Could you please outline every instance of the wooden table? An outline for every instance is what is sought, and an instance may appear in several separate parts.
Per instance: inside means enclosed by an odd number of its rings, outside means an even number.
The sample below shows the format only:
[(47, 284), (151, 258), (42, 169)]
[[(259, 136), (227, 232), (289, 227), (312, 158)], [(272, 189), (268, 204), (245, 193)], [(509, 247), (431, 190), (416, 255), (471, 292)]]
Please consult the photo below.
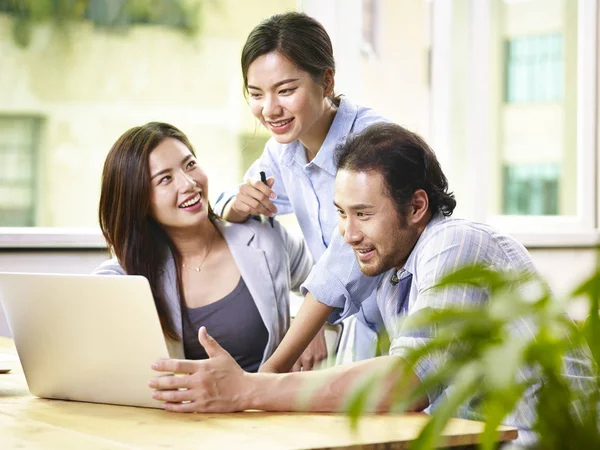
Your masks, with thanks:
[[(5, 449), (116, 449), (149, 448), (157, 449), (188, 448), (229, 450), (234, 449), (288, 450), (297, 449), (332, 449), (345, 448), (377, 450), (405, 449), (427, 422), (429, 416), (419, 413), (362, 417), (356, 434), (351, 431), (347, 417), (340, 414), (317, 414), (249, 412), (230, 414), (180, 414), (150, 409), (42, 399), (34, 397), (29, 393), (20, 365), (16, 361), (14, 370), (7, 374), (0, 374), (0, 448)], [(445, 430), (444, 446), (471, 445), (477, 443), (484, 426), (481, 422), (453, 419)], [(11, 340), (0, 337), (0, 353), (17, 355)], [(517, 433), (514, 428), (502, 427), (501, 440), (516, 439)]]

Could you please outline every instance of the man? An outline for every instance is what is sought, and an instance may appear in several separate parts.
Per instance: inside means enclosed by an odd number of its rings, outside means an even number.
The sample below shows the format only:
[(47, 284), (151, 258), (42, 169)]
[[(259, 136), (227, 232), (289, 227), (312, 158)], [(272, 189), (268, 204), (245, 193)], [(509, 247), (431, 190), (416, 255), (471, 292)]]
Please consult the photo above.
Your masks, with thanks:
[[(349, 140), (338, 150), (338, 169), (335, 185), (335, 202), (339, 215), (339, 230), (346, 244), (352, 247), (362, 272), (369, 276), (382, 275), (377, 292), (377, 302), (391, 340), (389, 355), (320, 371), (281, 374), (265, 373), (251, 374), (243, 372), (231, 357), (201, 328), (198, 337), (211, 359), (203, 361), (160, 360), (153, 365), (154, 370), (188, 374), (184, 376), (163, 376), (152, 379), (149, 384), (156, 390), (153, 397), (166, 401), (165, 409), (172, 411), (226, 412), (253, 409), (276, 411), (337, 411), (356, 382), (369, 375), (381, 374), (384, 382), (372, 409), (385, 412), (390, 406), (391, 388), (403, 374), (403, 358), (408, 350), (421, 346), (431, 337), (422, 331), (416, 334), (402, 330), (397, 319), (427, 307), (436, 308), (487, 301), (487, 290), (475, 288), (456, 288), (434, 289), (444, 275), (462, 266), (475, 263), (527, 273), (535, 273), (535, 268), (526, 249), (513, 239), (484, 224), (450, 218), (456, 203), (434, 153), (420, 137), (395, 124), (376, 124)], [(504, 423), (519, 427), (523, 443), (534, 420), (533, 407), (527, 400), (526, 396)], [(445, 365), (444, 355), (431, 354), (422, 359), (404, 382), (416, 387), (423, 377)], [(316, 332), (333, 308), (314, 301), (309, 316), (322, 318), (319, 324), (301, 315), (294, 320), (306, 321)], [(421, 410), (443, 399), (444, 385), (414, 403), (410, 409)], [(314, 382), (314, 395), (302, 402), (301, 391), (309, 382)], [(346, 312), (357, 312), (358, 306), (344, 305)]]

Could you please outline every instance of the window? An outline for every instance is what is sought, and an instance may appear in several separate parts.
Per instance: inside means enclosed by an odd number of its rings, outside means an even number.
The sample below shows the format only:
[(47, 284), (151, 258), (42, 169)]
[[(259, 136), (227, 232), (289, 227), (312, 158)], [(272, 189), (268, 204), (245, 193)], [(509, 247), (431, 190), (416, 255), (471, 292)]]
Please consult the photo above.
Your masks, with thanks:
[[(492, 92), (500, 93), (504, 84), (504, 102), (495, 93), (489, 105), (489, 116), (496, 118), (491, 124), (491, 146), (495, 153), (492, 170), (503, 170), (502, 174), (495, 175), (502, 187), (492, 194), (497, 198), (503, 196), (502, 207), (499, 200), (494, 200), (489, 212), (498, 215), (536, 215), (573, 216), (577, 214), (575, 204), (565, 200), (577, 195), (577, 27), (577, 2), (565, 0), (510, 2), (496, 0), (492, 6), (499, 13), (489, 18), (494, 23), (490, 44), (490, 66), (500, 68), (506, 77), (503, 83), (501, 76), (493, 76)], [(492, 50), (504, 44), (506, 49), (505, 56)]]
[(598, 0), (480, 0), (468, 2), (460, 0), (433, 0), (433, 25), (432, 40), (433, 58), (447, 63), (433, 67), (432, 89), (434, 149), (441, 149), (443, 167), (457, 196), (459, 215), (491, 223), (509, 232), (518, 234), (522, 241), (542, 245), (540, 235), (547, 235), (547, 245), (554, 245), (556, 235), (583, 236), (582, 242), (598, 232), (596, 214), (597, 152), (595, 144), (597, 89), (597, 37)]
[[(252, 27), (269, 15), (296, 8), (296, 0), (282, 0), (275, 2), (250, 2), (226, 1), (219, 5), (199, 0), (160, 0), (156, 1), (116, 0), (81, 0), (74, 9), (50, 0), (27, 2), (0, 0), (0, 32), (7, 38), (2, 41), (0, 83), (0, 227), (0, 247), (68, 248), (72, 247), (95, 248), (103, 243), (98, 224), (98, 206), (103, 166), (108, 152), (119, 136), (132, 127), (155, 121), (171, 123), (187, 134), (196, 151), (199, 163), (209, 176), (211, 198), (237, 185), (248, 153), (239, 135), (253, 128), (254, 120), (241, 89), (240, 52)], [(249, 145), (263, 146), (258, 132)]]
[(560, 172), (560, 164), (533, 164), (531, 165), (510, 165), (504, 166), (503, 184), (504, 188), (503, 199), (503, 214), (522, 215), (557, 215), (559, 210), (558, 199)]
[(37, 178), (36, 173), (40, 126), (42, 120), (38, 117), (0, 117), (0, 226), (20, 227), (25, 226), (33, 226), (35, 221), (35, 212), (36, 182)]
[(507, 103), (524, 103), (558, 101), (562, 100), (564, 95), (564, 79), (563, 36), (559, 32), (541, 35), (507, 39), (506, 44), (506, 86), (505, 99)]

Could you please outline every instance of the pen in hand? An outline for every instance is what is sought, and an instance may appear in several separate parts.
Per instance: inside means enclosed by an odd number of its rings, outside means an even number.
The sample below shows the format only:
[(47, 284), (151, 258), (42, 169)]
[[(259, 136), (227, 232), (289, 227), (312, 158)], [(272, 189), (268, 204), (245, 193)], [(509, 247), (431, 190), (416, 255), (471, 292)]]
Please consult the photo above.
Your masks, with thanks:
[[(266, 175), (264, 171), (260, 171), (261, 182), (262, 181), (265, 185), (269, 185), (267, 183), (267, 179)], [(272, 227), (274, 227), (274, 221), (273, 217), (269, 217), (268, 219), (271, 226)]]

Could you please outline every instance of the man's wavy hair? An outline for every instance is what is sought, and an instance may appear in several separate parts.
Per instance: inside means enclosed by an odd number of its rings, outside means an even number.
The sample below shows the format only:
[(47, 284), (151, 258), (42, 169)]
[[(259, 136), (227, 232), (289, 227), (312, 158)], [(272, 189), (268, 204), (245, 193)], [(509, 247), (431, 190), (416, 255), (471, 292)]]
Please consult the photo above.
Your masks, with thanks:
[(378, 123), (368, 127), (358, 134), (351, 137), (336, 149), (337, 170), (346, 170), (360, 172), (376, 171), (383, 176), (387, 194), (394, 200), (398, 214), (402, 218), (406, 217), (413, 193), (420, 188), (427, 193), (429, 200), (429, 209), (432, 214), (439, 212), (445, 216), (451, 216), (456, 205), (454, 194), (448, 191), (448, 182), (433, 151), (420, 136), (398, 125), (390, 123)]

